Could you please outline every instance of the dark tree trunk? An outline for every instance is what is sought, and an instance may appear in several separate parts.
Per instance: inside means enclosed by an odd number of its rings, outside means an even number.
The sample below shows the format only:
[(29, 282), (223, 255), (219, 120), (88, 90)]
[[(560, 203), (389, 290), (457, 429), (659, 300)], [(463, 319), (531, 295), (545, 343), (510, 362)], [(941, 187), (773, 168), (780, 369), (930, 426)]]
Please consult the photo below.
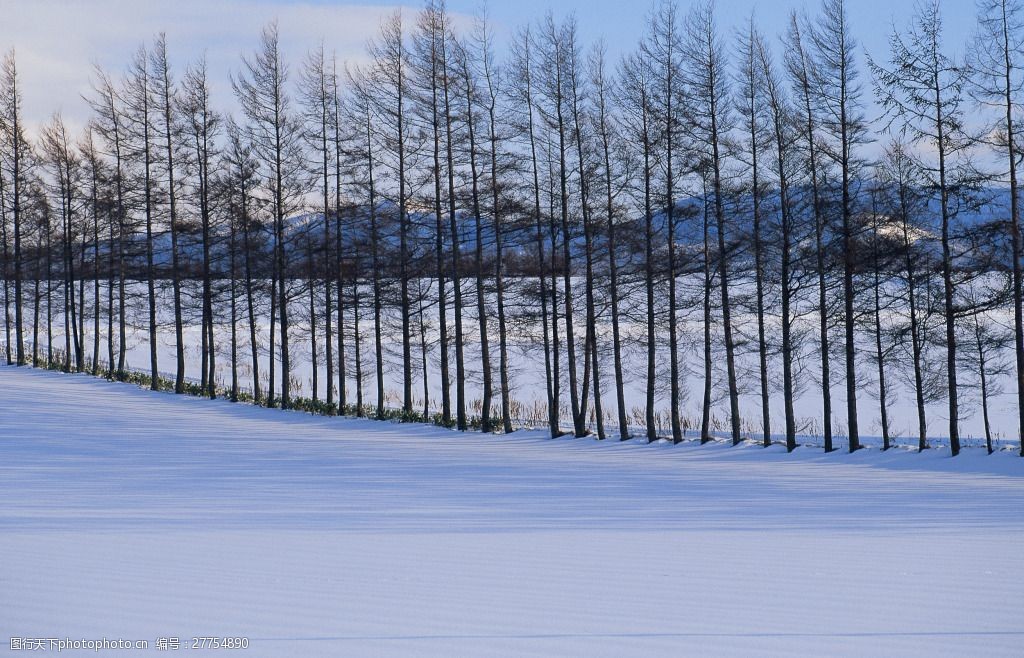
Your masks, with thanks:
[(882, 266), (880, 260), (879, 231), (879, 217), (877, 213), (877, 208), (873, 208), (872, 217), (873, 221), (872, 232), (872, 260), (873, 278), (874, 326), (880, 409), (880, 414), (883, 443), (883, 450), (888, 450), (891, 446), (890, 438), (884, 353), (882, 342), (881, 309), (881, 289), (882, 285), (881, 276)]
[(474, 109), (474, 81), (471, 75), (467, 58), (464, 54), (463, 59), (463, 78), (466, 89), (466, 118), (468, 134), (468, 149), (471, 177), (471, 200), (473, 208), (475, 232), (475, 284), (483, 386), (481, 412), (481, 431), (487, 433), (492, 431), (491, 422), (492, 380), (489, 339), (484, 287), (482, 211), (479, 187), (479, 173), (476, 160), (475, 118)]

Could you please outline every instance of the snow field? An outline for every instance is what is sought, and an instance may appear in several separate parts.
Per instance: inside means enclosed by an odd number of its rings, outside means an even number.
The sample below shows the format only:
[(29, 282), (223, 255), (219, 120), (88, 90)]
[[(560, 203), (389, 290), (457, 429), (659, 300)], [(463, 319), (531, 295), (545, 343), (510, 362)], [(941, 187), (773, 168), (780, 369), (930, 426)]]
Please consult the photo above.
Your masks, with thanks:
[(424, 426), (319, 417), (153, 392), (85, 377), (0, 366), (0, 637), (145, 638), (152, 648), (157, 637), (244, 636), (251, 639), (244, 656), (797, 655), (1019, 655), (1024, 641), (1024, 583), (1016, 553), (1024, 542), (1024, 461), (1008, 452), (966, 451), (954, 460), (944, 450), (840, 453), (718, 444), (703, 446), (545, 438), (541, 431), (489, 437)]

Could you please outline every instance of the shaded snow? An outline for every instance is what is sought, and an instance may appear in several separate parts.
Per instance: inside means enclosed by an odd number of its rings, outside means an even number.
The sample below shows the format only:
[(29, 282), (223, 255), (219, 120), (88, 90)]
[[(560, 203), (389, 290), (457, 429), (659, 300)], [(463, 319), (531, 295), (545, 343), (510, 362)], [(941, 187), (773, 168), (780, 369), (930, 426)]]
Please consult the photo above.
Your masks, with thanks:
[(1024, 583), (1017, 554), (1024, 539), (1024, 460), (1010, 454), (880, 451), (825, 455), (809, 447), (788, 455), (778, 448), (623, 443), (544, 438), (540, 432), (487, 437), (429, 427), (318, 417), (162, 394), (83, 377), (0, 366), (0, 644), (12, 637), (119, 638), (155, 642), (157, 637), (248, 636), (246, 656), (499, 655), (1018, 655), (1024, 640)]

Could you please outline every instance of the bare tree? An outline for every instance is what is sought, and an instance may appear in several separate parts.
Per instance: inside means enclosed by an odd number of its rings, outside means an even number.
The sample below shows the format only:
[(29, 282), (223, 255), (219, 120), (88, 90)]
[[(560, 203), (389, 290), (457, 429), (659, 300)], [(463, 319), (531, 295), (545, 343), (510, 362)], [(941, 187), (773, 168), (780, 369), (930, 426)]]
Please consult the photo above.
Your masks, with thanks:
[(163, 138), (165, 151), (163, 164), (166, 174), (166, 194), (168, 206), (168, 222), (171, 241), (171, 275), (173, 294), (176, 366), (175, 377), (175, 393), (182, 394), (184, 390), (185, 365), (178, 235), (177, 190), (175, 176), (175, 142), (178, 138), (175, 117), (176, 91), (171, 75), (165, 33), (159, 33), (150, 56), (153, 75), (151, 79), (152, 93), (157, 106), (156, 121)]
[(747, 31), (741, 34), (739, 47), (740, 67), (737, 82), (740, 99), (738, 104), (746, 140), (746, 147), (740, 157), (747, 159), (751, 174), (750, 185), (750, 194), (752, 206), (752, 238), (754, 255), (755, 301), (757, 321), (757, 337), (763, 442), (765, 448), (771, 445), (770, 403), (768, 369), (768, 349), (766, 335), (766, 276), (763, 198), (765, 194), (763, 178), (763, 166), (760, 158), (768, 140), (769, 120), (767, 112), (772, 102), (762, 104), (766, 73), (760, 56), (766, 49), (751, 17)]
[(418, 108), (422, 116), (421, 120), (429, 126), (432, 151), (432, 165), (430, 174), (433, 184), (432, 205), (434, 213), (434, 240), (435, 276), (437, 280), (441, 392), (442, 399), (441, 410), (442, 418), (446, 424), (451, 422), (451, 387), (449, 367), (449, 339), (448, 335), (445, 236), (442, 190), (444, 171), (442, 167), (442, 143), (444, 139), (442, 93), (444, 63), (442, 57), (442, 42), (446, 39), (447, 15), (444, 2), (429, 1), (419, 15), (413, 41), (415, 77), (413, 83), (419, 97)]
[(1020, 455), (1024, 457), (1024, 289), (1022, 263), (1023, 253), (1017, 170), (1019, 154), (1017, 120), (1014, 113), (1019, 106), (1024, 79), (1021, 75), (1021, 57), (1024, 52), (1024, 7), (1016, 0), (983, 0), (978, 3), (979, 29), (977, 37), (971, 49), (970, 92), (984, 105), (999, 111), (999, 117), (994, 130), (989, 133), (993, 136), (992, 144), (1005, 158), (1009, 190), (1010, 220), (1013, 265), (1014, 343), (1017, 382), (1018, 436), (1020, 440)]
[(914, 143), (925, 143), (935, 152), (935, 161), (920, 163), (939, 196), (941, 226), (942, 267), (948, 377), (949, 432), (951, 449), (955, 457), (960, 448), (956, 350), (957, 340), (955, 330), (956, 312), (951, 229), (956, 213), (954, 197), (971, 176), (965, 156), (973, 141), (965, 131), (962, 106), (966, 99), (964, 91), (966, 70), (942, 52), (942, 24), (937, 1), (920, 5), (906, 36), (894, 32), (890, 40), (892, 69), (871, 62), (880, 98), (894, 125)]
[[(101, 323), (100, 325), (101, 309), (101, 226), (100, 221), (101, 209), (110, 206), (103, 203), (101, 195), (105, 195), (105, 180), (107, 176), (94, 138), (95, 128), (90, 124), (86, 129), (86, 134), (78, 146), (87, 174), (89, 193), (89, 211), (92, 217), (92, 232), (93, 254), (92, 266), (93, 288), (93, 343), (91, 373), (95, 376), (99, 374)], [(108, 251), (112, 252), (113, 240), (108, 241)], [(108, 288), (112, 299), (112, 280)]]
[(679, 274), (677, 248), (679, 221), (677, 210), (677, 163), (675, 159), (680, 149), (683, 108), (680, 102), (684, 82), (681, 59), (684, 48), (675, 2), (663, 0), (654, 8), (649, 25), (649, 38), (642, 46), (652, 69), (654, 87), (652, 96), (658, 142), (663, 151), (664, 193), (661, 205), (665, 216), (667, 229), (668, 328), (670, 370), (669, 379), (671, 428), (673, 441), (678, 444), (682, 439), (682, 429), (679, 410), (681, 405), (677, 283)]
[[(124, 120), (121, 99), (112, 81), (102, 70), (96, 69), (97, 80), (94, 84), (94, 95), (87, 99), (96, 115), (92, 124), (105, 144), (107, 157), (113, 158), (114, 197), (112, 218), (109, 229), (109, 259), (110, 279), (108, 297), (108, 359), (112, 377), (123, 379), (125, 373), (127, 336), (126, 325), (126, 267), (125, 240), (126, 236), (125, 171), (126, 150)], [(114, 333), (112, 325), (115, 314), (113, 299), (115, 260), (116, 255), (117, 288), (118, 350), (116, 369), (114, 359)]]
[(230, 117), (227, 122), (227, 133), (228, 141), (224, 154), (225, 162), (230, 169), (227, 175), (229, 189), (228, 193), (236, 202), (237, 224), (240, 228), (242, 236), (240, 248), (242, 252), (242, 262), (248, 320), (250, 352), (251, 356), (252, 388), (254, 401), (260, 403), (262, 399), (260, 384), (258, 326), (256, 311), (256, 301), (255, 278), (258, 243), (257, 238), (257, 228), (253, 221), (252, 208), (252, 193), (257, 181), (259, 164), (254, 157), (252, 148), (245, 140), (243, 131)]
[(133, 191), (141, 195), (141, 200), (135, 200), (141, 207), (145, 224), (146, 258), (146, 275), (148, 310), (148, 329), (150, 360), (150, 388), (158, 391), (160, 383), (158, 360), (156, 278), (154, 232), (155, 208), (153, 170), (154, 166), (154, 140), (153, 113), (157, 110), (153, 107), (148, 54), (143, 46), (136, 51), (126, 79), (124, 93), (126, 126), (129, 138), (129, 158), (138, 181), (133, 187)]
[(756, 31), (752, 39), (762, 78), (761, 98), (765, 102), (769, 116), (770, 140), (774, 150), (774, 168), (778, 186), (780, 222), (781, 347), (783, 366), (783, 399), (785, 411), (785, 430), (787, 451), (792, 451), (796, 446), (796, 424), (794, 406), (797, 388), (794, 379), (793, 311), (792, 264), (794, 241), (794, 210), (790, 184), (794, 174), (794, 157), (792, 144), (796, 137), (794, 113), (785, 95), (783, 83), (777, 71), (766, 43)]
[(478, 329), (479, 333), (482, 383), (481, 419), (481, 432), (491, 432), (491, 407), (493, 396), (493, 383), (487, 308), (485, 293), (483, 202), (482, 177), (482, 167), (478, 162), (478, 157), (482, 157), (477, 137), (480, 123), (484, 120), (479, 116), (482, 102), (478, 69), (480, 65), (480, 54), (458, 41), (454, 43), (454, 62), (460, 74), (465, 112), (466, 134), (468, 140), (465, 145), (470, 167), (470, 207), (472, 211), (475, 233), (474, 238), (474, 271)]
[[(326, 365), (326, 404), (332, 409), (334, 402), (334, 349), (332, 321), (332, 277), (327, 273), (339, 271), (340, 254), (335, 255), (339, 262), (331, 264), (329, 255), (332, 247), (331, 228), (333, 210), (331, 200), (331, 163), (335, 148), (331, 138), (337, 122), (333, 114), (335, 94), (332, 85), (331, 75), (328, 71), (324, 48), (322, 42), (319, 47), (307, 55), (301, 75), (305, 137), (316, 156), (310, 160), (321, 194), (321, 216), (322, 238), (318, 249), (319, 257), (310, 263), (310, 299), (314, 300), (315, 280), (322, 276), (324, 280), (325, 361)], [(311, 330), (311, 354), (316, 358), (316, 332)], [(313, 398), (318, 395), (317, 372), (314, 368)], [(311, 323), (315, 323), (316, 309), (311, 300), (310, 311)], [(344, 376), (340, 387), (344, 390)], [(334, 217), (335, 223), (340, 218)]]
[(548, 260), (545, 254), (544, 219), (541, 203), (542, 188), (538, 150), (538, 135), (539, 127), (536, 118), (533, 71), (532, 36), (529, 28), (524, 28), (517, 35), (512, 47), (510, 83), (507, 88), (513, 104), (521, 107), (517, 128), (529, 144), (530, 161), (529, 188), (531, 197), (536, 258), (535, 262), (538, 290), (541, 306), (541, 321), (543, 341), (546, 402), (549, 428), (552, 438), (560, 435), (558, 406), (555, 395), (557, 387), (553, 374), (552, 338), (549, 331), (549, 300), (547, 278)]
[[(77, 321), (74, 280), (73, 242), (75, 238), (74, 216), (80, 164), (71, 147), (63, 119), (57, 113), (43, 130), (41, 138), (42, 151), (52, 177), (60, 205), (62, 267), (62, 291), (65, 347), (63, 357), (63, 371), (71, 372), (73, 353), (78, 371), (84, 367)], [(48, 277), (48, 287), (53, 281)]]
[(358, 159), (365, 162), (365, 198), (369, 223), (372, 287), (373, 292), (376, 398), (376, 416), (383, 419), (385, 412), (383, 334), (382, 261), (380, 233), (378, 219), (378, 197), (375, 174), (376, 170), (374, 119), (372, 105), (370, 82), (364, 73), (358, 70), (349, 74), (352, 91), (352, 100), (350, 111), (359, 125), (358, 136), (355, 141), (357, 145), (354, 150)]
[(822, 184), (823, 165), (819, 146), (818, 97), (815, 91), (818, 74), (804, 35), (804, 26), (796, 14), (792, 12), (785, 41), (786, 51), (786, 69), (794, 91), (794, 104), (799, 117), (800, 139), (806, 146), (806, 166), (808, 174), (815, 233), (815, 266), (818, 282), (819, 350), (821, 361), (822, 418), (825, 452), (833, 451), (830, 345), (827, 301), (826, 252), (826, 228), (823, 204)]
[[(6, 177), (3, 165), (3, 150), (0, 148), (0, 244), (0, 253), (3, 259), (3, 266), (2, 270), (3, 282), (4, 309), (5, 351), (5, 361), (8, 365), (14, 362), (12, 355), (15, 349), (12, 345), (12, 326), (10, 286), (12, 277), (10, 244), (8, 234), (7, 192)], [(2, 113), (0, 113), (0, 139), (2, 139), (3, 133)]]
[(872, 312), (875, 343), (875, 358), (877, 370), (880, 419), (884, 451), (891, 447), (888, 406), (886, 370), (887, 350), (883, 348), (882, 311), (882, 293), (887, 273), (891, 270), (888, 262), (883, 262), (883, 251), (887, 251), (884, 244), (885, 238), (883, 231), (882, 204), (880, 198), (883, 192), (876, 183), (869, 192), (871, 196), (870, 252), (872, 278), (873, 306)]
[(22, 101), (15, 55), (13, 50), (5, 55), (2, 64), (0, 83), (0, 110), (2, 116), (0, 123), (0, 135), (3, 139), (3, 152), (9, 172), (5, 180), (9, 181), (14, 244), (13, 251), (14, 266), (13, 271), (14, 282), (16, 358), (18, 366), (26, 364), (24, 349), (23, 287), (22, 236), (23, 229), (22, 212), (22, 189), (26, 179), (25, 161), (28, 144), (25, 136), (21, 105)]
[[(332, 265), (336, 279), (336, 304), (338, 316), (337, 327), (338, 387), (338, 407), (343, 411), (347, 404), (346, 382), (347, 378), (346, 364), (344, 298), (344, 243), (342, 227), (342, 165), (343, 153), (341, 92), (336, 57), (332, 57), (332, 65), (330, 78), (331, 129), (333, 129), (334, 165), (334, 219), (335, 231), (334, 236), (335, 260)], [(359, 401), (357, 405), (357, 415), (362, 415), (362, 395), (361, 364), (359, 360), (358, 287), (358, 281), (354, 281), (353, 288), (354, 331), (356, 346), (357, 396)], [(329, 368), (328, 375), (329, 387), (333, 381), (332, 374)], [(330, 342), (330, 320), (328, 319), (328, 342)], [(328, 318), (330, 314), (330, 301), (326, 305)], [(332, 359), (330, 347), (327, 354), (328, 362)]]
[(616, 224), (618, 212), (616, 200), (621, 172), (616, 170), (622, 149), (618, 135), (619, 127), (614, 118), (614, 93), (613, 84), (606, 69), (606, 51), (603, 43), (599, 43), (592, 52), (590, 61), (591, 75), (593, 118), (596, 136), (600, 144), (600, 156), (605, 198), (604, 208), (609, 254), (608, 262), (612, 332), (613, 361), (618, 429), (620, 440), (630, 439), (630, 432), (626, 413), (620, 316), (619, 266), (616, 244)]
[[(187, 138), (194, 153), (194, 195), (200, 214), (202, 242), (202, 309), (204, 342), (207, 346), (208, 356), (201, 380), (205, 385), (207, 394), (213, 399), (216, 395), (216, 380), (212, 276), (212, 244), (214, 237), (211, 229), (212, 213), (210, 193), (211, 176), (210, 165), (217, 156), (216, 147), (221, 121), (219, 114), (212, 109), (205, 60), (201, 59), (187, 70), (183, 82), (182, 113), (185, 117)], [(282, 312), (282, 323), (285, 316)]]
[[(286, 409), (290, 403), (290, 383), (291, 369), (289, 347), (288, 291), (289, 273), (286, 266), (285, 219), (295, 208), (302, 192), (303, 162), (301, 150), (301, 127), (292, 113), (290, 96), (287, 87), (289, 71), (281, 56), (277, 24), (273, 23), (263, 29), (259, 50), (250, 58), (243, 58), (243, 71), (232, 79), (233, 88), (248, 121), (246, 125), (247, 136), (257, 157), (268, 164), (267, 188), (272, 198), (274, 218), (274, 259), (277, 276), (277, 302), (280, 312), (281, 406)], [(274, 394), (273, 375), (267, 400), (272, 404)], [(271, 365), (273, 369), (274, 354), (271, 348)]]
[(566, 46), (569, 41), (567, 30), (574, 30), (576, 24), (558, 25), (549, 12), (542, 25), (539, 75), (544, 103), (540, 105), (544, 119), (554, 134), (557, 142), (557, 184), (558, 212), (562, 241), (562, 279), (564, 310), (565, 339), (570, 400), (575, 436), (584, 436), (586, 431), (580, 396), (579, 375), (577, 366), (572, 274), (572, 234), (570, 229), (569, 192), (569, 179), (571, 175), (568, 159), (571, 136), (571, 128), (567, 114), (570, 100)]
[(511, 388), (505, 296), (504, 263), (504, 219), (503, 197), (505, 193), (503, 181), (504, 173), (504, 126), (499, 124), (499, 99), (502, 95), (503, 75), (496, 62), (492, 43), (494, 39), (485, 13), (478, 17), (475, 33), (476, 44), (485, 92), (484, 101), (487, 111), (489, 155), (489, 183), (491, 195), (490, 211), (495, 244), (493, 272), (497, 313), (499, 360), (499, 378), (501, 401), (501, 419), (503, 431), (509, 433), (513, 431), (511, 415)]
[(685, 66), (688, 86), (696, 104), (691, 110), (692, 131), (702, 153), (710, 168), (712, 197), (718, 245), (718, 275), (721, 288), (722, 322), (725, 343), (732, 441), (736, 445), (741, 439), (739, 408), (739, 392), (737, 383), (735, 349), (730, 304), (729, 253), (727, 247), (724, 199), (723, 170), (725, 158), (725, 137), (733, 127), (733, 118), (729, 98), (730, 91), (724, 49), (717, 31), (712, 4), (705, 3), (692, 10), (686, 21)]
[(653, 122), (651, 100), (652, 75), (649, 60), (641, 50), (624, 61), (620, 75), (622, 79), (621, 85), (622, 105), (625, 116), (625, 125), (629, 127), (629, 141), (640, 151), (639, 156), (643, 163), (639, 185), (640, 206), (644, 219), (644, 282), (646, 302), (646, 372), (645, 423), (648, 442), (657, 441), (657, 429), (655, 423), (656, 357), (655, 293), (653, 203), (652, 196)]
[(841, 189), (841, 234), (843, 257), (843, 284), (846, 374), (847, 422), (849, 452), (860, 448), (857, 407), (857, 372), (856, 368), (854, 272), (858, 256), (855, 249), (857, 231), (854, 204), (854, 180), (857, 175), (858, 161), (853, 149), (866, 139), (867, 126), (861, 105), (862, 92), (855, 63), (857, 43), (850, 32), (844, 0), (824, 0), (818, 23), (809, 35), (814, 48), (816, 78), (815, 83), (823, 111), (822, 127), (834, 142), (824, 150), (840, 169)]
[(923, 184), (920, 169), (910, 156), (904, 144), (894, 141), (886, 149), (884, 157), (876, 172), (880, 186), (885, 195), (885, 211), (892, 219), (898, 231), (901, 260), (900, 275), (900, 292), (905, 294), (907, 302), (906, 312), (908, 321), (905, 329), (897, 332), (897, 339), (905, 343), (908, 334), (913, 375), (912, 382), (916, 404), (918, 427), (918, 449), (927, 449), (927, 428), (926, 405), (928, 398), (926, 390), (925, 356), (926, 340), (924, 323), (927, 300), (922, 300), (921, 286), (922, 278), (928, 276), (929, 264), (920, 246), (926, 232), (922, 226), (925, 204), (921, 191)]

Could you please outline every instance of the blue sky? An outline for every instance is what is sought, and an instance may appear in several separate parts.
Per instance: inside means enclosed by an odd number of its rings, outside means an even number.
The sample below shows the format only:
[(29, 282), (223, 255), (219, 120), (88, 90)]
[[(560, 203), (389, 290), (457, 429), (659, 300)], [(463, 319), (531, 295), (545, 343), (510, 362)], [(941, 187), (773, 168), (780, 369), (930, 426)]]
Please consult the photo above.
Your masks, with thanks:
[[(323, 39), (328, 50), (336, 50), (342, 59), (358, 60), (381, 18), (399, 5), (375, 0), (353, 3), (330, 0), (180, 0), (159, 2), (130, 0), (0, 0), (0, 51), (16, 48), (22, 75), (26, 115), (32, 124), (44, 121), (59, 109), (71, 125), (80, 125), (87, 117), (87, 108), (80, 95), (88, 92), (93, 61), (116, 73), (123, 69), (136, 47), (162, 30), (167, 32), (172, 59), (180, 72), (189, 60), (205, 52), (209, 62), (215, 98), (224, 108), (232, 109), (228, 73), (238, 67), (239, 55), (255, 48), (261, 26), (276, 18), (279, 22), (284, 47), (291, 62), (298, 64), (305, 52)], [(550, 9), (558, 17), (576, 13), (584, 46), (604, 37), (613, 58), (629, 51), (641, 36), (652, 3), (617, 0), (515, 0), (511, 2), (491, 1), (488, 9), (500, 44), (517, 26), (540, 18)], [(852, 0), (847, 4), (853, 30), (862, 47), (878, 59), (886, 60), (892, 24), (904, 27), (913, 13), (915, 0)], [(731, 37), (754, 11), (761, 29), (773, 40), (785, 30), (790, 9), (817, 12), (817, 1), (718, 0), (717, 13), (724, 36)], [(974, 29), (974, 1), (945, 0), (942, 4), (949, 52), (961, 54)], [(482, 6), (479, 0), (449, 0), (449, 9), (458, 15), (470, 16)], [(681, 14), (688, 10), (690, 2), (679, 2)], [(420, 5), (406, 4), (411, 16)], [(864, 83), (870, 92), (869, 76), (864, 70)]]

